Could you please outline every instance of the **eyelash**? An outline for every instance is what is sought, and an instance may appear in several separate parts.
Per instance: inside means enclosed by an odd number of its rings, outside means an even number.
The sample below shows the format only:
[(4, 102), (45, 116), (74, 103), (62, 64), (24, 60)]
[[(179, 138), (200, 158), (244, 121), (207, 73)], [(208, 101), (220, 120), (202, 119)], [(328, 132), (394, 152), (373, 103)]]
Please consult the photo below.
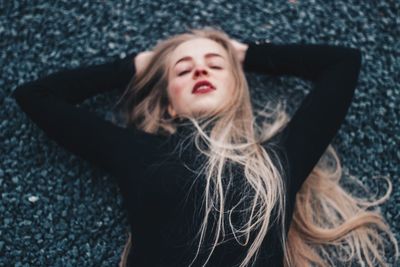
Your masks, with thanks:
[[(189, 72), (190, 71), (184, 71), (180, 73), (179, 72), (178, 76), (181, 76)], [(218, 69), (222, 69), (222, 68), (217, 66), (213, 66), (210, 68)]]

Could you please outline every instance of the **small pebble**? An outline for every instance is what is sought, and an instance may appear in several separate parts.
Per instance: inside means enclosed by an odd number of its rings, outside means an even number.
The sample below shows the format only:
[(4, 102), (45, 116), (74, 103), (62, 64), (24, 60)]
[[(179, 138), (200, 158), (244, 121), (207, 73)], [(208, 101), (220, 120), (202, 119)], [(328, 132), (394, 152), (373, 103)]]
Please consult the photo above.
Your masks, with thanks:
[(28, 197), (28, 200), (33, 203), (37, 202), (39, 199), (39, 197), (35, 196), (32, 196)]

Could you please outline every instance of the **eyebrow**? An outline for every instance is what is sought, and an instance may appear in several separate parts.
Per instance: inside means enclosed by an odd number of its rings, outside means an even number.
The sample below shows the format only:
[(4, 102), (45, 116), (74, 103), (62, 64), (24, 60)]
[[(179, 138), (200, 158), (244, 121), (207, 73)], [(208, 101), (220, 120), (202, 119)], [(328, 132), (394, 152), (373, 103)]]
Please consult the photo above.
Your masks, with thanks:
[[(177, 61), (174, 66), (175, 66), (179, 63), (183, 61), (191, 60), (193, 58), (189, 56), (186, 56), (182, 58)], [(208, 53), (204, 56), (207, 58), (215, 56), (220, 57), (224, 59), (224, 57), (219, 54), (215, 53)]]

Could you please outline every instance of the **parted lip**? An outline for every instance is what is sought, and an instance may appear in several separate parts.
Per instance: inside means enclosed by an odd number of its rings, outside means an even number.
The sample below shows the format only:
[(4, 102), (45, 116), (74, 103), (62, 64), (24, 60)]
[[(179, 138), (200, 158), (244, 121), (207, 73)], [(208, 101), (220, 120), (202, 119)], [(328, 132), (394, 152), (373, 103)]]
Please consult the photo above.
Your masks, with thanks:
[(199, 81), (195, 84), (193, 88), (192, 93), (195, 93), (198, 88), (205, 85), (209, 86), (213, 89), (215, 89), (215, 86), (208, 81), (206, 80), (203, 80)]

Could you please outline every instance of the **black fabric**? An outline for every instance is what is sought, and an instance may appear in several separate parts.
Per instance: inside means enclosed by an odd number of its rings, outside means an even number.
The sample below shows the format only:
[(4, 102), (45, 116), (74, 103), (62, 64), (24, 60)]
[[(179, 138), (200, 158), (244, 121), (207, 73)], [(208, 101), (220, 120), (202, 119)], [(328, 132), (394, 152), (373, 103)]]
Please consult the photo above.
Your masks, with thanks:
[[(205, 184), (190, 170), (204, 160), (196, 150), (193, 143), (183, 147), (182, 154), (172, 153), (181, 138), (185, 137), (190, 126), (181, 126), (176, 133), (170, 136), (152, 135), (135, 128), (122, 128), (76, 105), (85, 99), (109, 90), (124, 88), (136, 72), (133, 62), (134, 53), (126, 57), (102, 64), (60, 71), (17, 87), (13, 94), (17, 102), (30, 119), (52, 139), (69, 151), (103, 168), (115, 177), (120, 187), (126, 205), (131, 226), (133, 244), (129, 259), (130, 265), (135, 267), (162, 266), (188, 266), (196, 252), (197, 246), (194, 237), (202, 220), (201, 197)], [(350, 106), (357, 83), (361, 62), (361, 50), (339, 46), (308, 44), (280, 44), (247, 42), (249, 46), (243, 65), (244, 71), (273, 75), (293, 75), (312, 81), (313, 88), (296, 111), (289, 123), (276, 139), (280, 158), (285, 164), (288, 204), (286, 212), (288, 218), (287, 231), (291, 220), (296, 193), (338, 131)], [(279, 230), (275, 223), (266, 236), (255, 266), (282, 266), (282, 248), (279, 244)], [(234, 239), (217, 247), (207, 266), (238, 266), (248, 248), (241, 246)], [(205, 247), (194, 266), (201, 266), (208, 255)], [(240, 183), (231, 190), (233, 196), (240, 193)], [(237, 182), (242, 174), (239, 169)], [(262, 144), (265, 148), (270, 146)]]

